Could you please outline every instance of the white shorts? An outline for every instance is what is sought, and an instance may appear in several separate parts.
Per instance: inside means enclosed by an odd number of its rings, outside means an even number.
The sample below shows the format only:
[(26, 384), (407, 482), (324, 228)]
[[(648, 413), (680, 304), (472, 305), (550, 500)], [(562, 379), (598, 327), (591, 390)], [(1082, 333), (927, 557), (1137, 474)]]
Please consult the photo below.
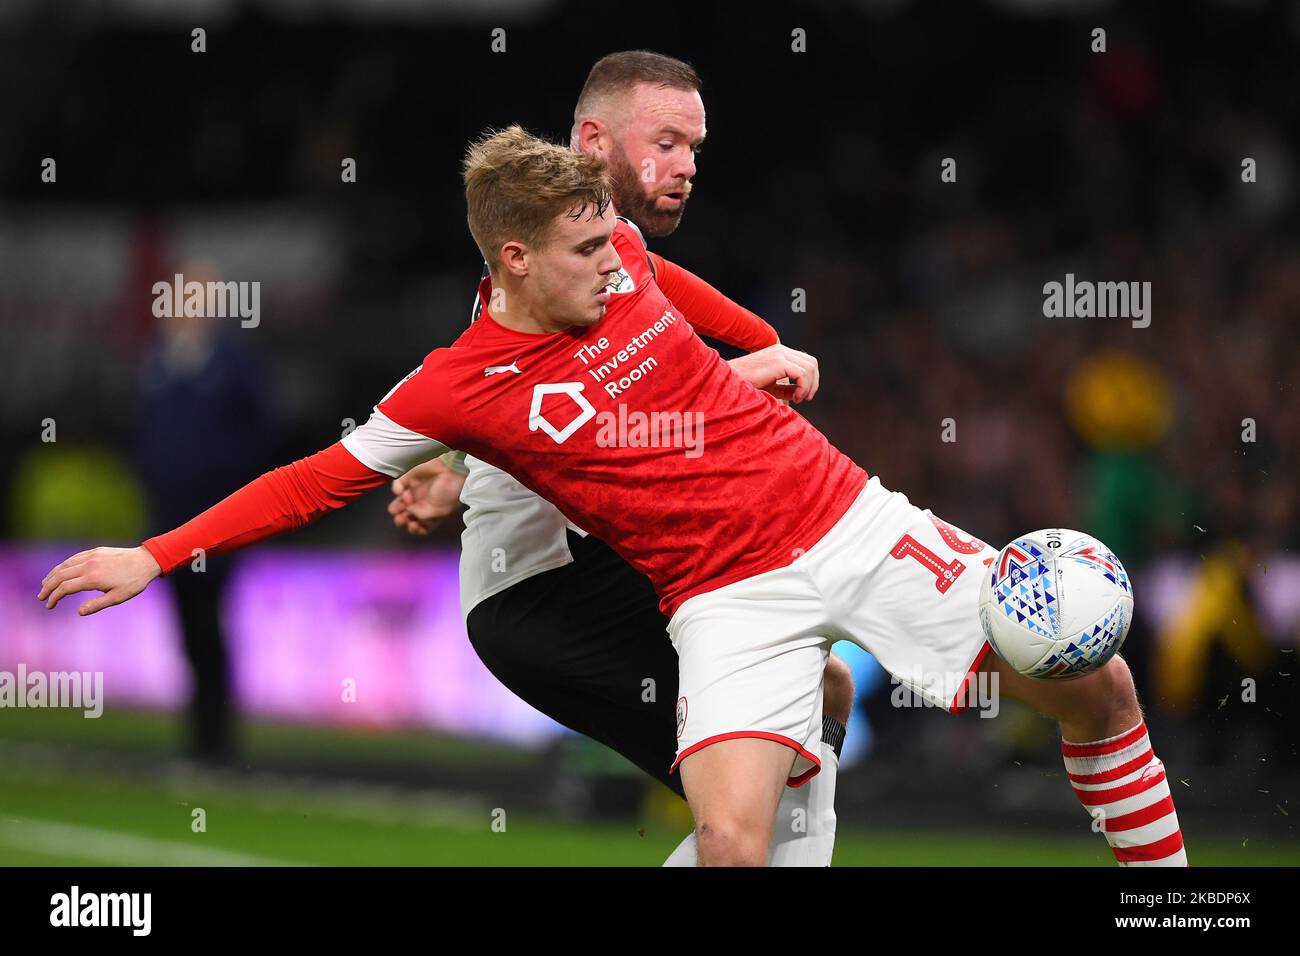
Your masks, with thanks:
[(758, 737), (787, 744), (796, 754), (788, 785), (798, 786), (819, 772), (822, 725), (822, 676), (831, 643), (848, 639), (870, 652), (885, 669), (926, 703), (955, 712), (962, 709), (968, 682), (989, 650), (979, 621), (978, 602), (982, 575), (997, 551), (910, 504), (904, 495), (886, 490), (873, 476), (845, 514), (818, 543), (789, 564), (690, 598), (675, 611), (668, 631), (679, 656), (678, 751), (674, 768), (686, 757), (710, 744), (738, 737)]

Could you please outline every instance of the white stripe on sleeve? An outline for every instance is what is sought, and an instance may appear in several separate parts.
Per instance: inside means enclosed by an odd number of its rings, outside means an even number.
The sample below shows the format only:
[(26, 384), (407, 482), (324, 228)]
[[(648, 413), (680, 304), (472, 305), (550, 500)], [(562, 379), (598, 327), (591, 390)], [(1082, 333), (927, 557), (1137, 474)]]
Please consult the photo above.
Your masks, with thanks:
[(449, 448), (443, 443), (411, 430), (393, 421), (375, 407), (369, 419), (342, 439), (343, 446), (363, 464), (374, 470), (392, 477), (398, 477), (417, 465), (448, 452)]

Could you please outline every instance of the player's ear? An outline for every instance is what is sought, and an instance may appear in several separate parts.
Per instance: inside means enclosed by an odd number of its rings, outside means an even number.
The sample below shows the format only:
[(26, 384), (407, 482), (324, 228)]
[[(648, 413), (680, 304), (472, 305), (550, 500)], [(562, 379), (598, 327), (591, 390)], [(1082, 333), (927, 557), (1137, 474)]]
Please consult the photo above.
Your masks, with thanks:
[(512, 275), (521, 278), (528, 274), (528, 267), (529, 247), (522, 242), (511, 240), (503, 245), (500, 251), (500, 260), (502, 268)]
[(604, 122), (594, 117), (585, 117), (576, 125), (573, 140), (574, 147), (585, 154), (592, 155), (602, 159), (607, 159), (608, 149), (613, 143), (611, 132)]

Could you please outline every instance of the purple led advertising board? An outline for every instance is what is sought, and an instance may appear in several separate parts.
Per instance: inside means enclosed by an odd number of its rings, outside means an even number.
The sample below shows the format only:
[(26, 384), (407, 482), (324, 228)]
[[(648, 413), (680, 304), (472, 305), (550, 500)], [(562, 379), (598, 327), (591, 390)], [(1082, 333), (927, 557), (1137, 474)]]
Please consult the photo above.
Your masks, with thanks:
[[(225, 624), (240, 711), (246, 715), (380, 728), (427, 727), (527, 744), (548, 738), (563, 729), (512, 695), (483, 666), (468, 641), (459, 608), (456, 553), (329, 552), (266, 547), (239, 556), (225, 596)], [(0, 670), (15, 672), (20, 663), (31, 671), (102, 671), (106, 706), (177, 710), (187, 698), (189, 681), (171, 589), (165, 578), (126, 604), (80, 619), (75, 609), (92, 595), (75, 595), (50, 612), (34, 598), (45, 573), (78, 548), (24, 548), (0, 547)]]

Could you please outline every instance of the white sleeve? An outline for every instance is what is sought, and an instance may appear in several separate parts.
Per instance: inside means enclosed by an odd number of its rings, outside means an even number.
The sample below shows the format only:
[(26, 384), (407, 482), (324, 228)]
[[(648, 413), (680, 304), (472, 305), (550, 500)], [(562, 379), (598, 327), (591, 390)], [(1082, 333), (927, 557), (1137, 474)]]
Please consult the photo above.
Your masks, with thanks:
[(367, 421), (342, 438), (342, 444), (358, 461), (374, 470), (396, 478), (417, 465), (450, 451), (447, 445), (394, 422), (376, 407)]

